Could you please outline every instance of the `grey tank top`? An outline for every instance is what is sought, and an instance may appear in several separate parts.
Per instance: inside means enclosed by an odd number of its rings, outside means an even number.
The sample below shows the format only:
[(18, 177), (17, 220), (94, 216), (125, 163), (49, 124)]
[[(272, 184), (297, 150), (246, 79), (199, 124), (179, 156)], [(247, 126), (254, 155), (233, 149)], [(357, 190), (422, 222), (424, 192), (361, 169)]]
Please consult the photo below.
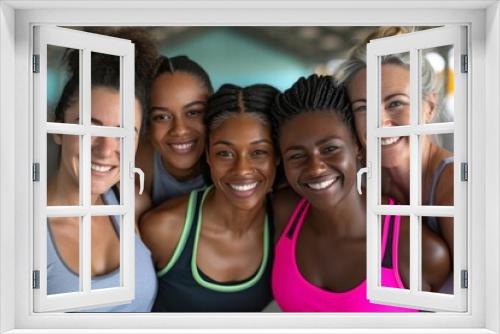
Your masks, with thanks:
[(154, 151), (153, 155), (154, 177), (152, 181), (152, 203), (154, 207), (166, 200), (171, 198), (180, 196), (189, 193), (194, 190), (203, 189), (206, 185), (203, 177), (201, 174), (191, 180), (181, 182), (174, 178), (164, 167), (161, 159), (161, 155), (156, 151)]
[[(429, 201), (427, 205), (431, 206), (434, 205), (434, 199), (437, 186), (440, 177), (442, 173), (448, 164), (453, 163), (453, 156), (449, 156), (451, 157), (444, 158), (440, 163), (434, 173), (432, 179), (430, 192)], [(431, 230), (436, 232), (441, 233), (441, 230), (436, 217), (427, 217), (427, 224)]]
[[(78, 310), (76, 312), (149, 312), (152, 308), (157, 292), (157, 281), (156, 274), (149, 249), (143, 243), (139, 237), (135, 234), (135, 298), (131, 303)], [(47, 294), (49, 295), (79, 291), (79, 276), (68, 267), (63, 261), (53, 241), (50, 229), (50, 225), (48, 225), (47, 242)], [(120, 286), (120, 271), (118, 267), (117, 269), (110, 273), (92, 278), (91, 285), (91, 289), (100, 289)], [(112, 205), (119, 204), (116, 196), (111, 189), (101, 196), (105, 204)], [(119, 230), (119, 220), (118, 216), (112, 216), (112, 222), (116, 232)]]

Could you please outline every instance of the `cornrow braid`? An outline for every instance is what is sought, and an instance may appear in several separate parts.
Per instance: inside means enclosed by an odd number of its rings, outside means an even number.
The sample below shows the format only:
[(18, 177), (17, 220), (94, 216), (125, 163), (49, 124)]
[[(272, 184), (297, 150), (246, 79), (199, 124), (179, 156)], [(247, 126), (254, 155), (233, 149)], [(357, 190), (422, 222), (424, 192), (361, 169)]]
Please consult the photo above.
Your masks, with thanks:
[(238, 114), (247, 113), (258, 118), (265, 124), (270, 126), (272, 125), (270, 111), (274, 98), (279, 92), (276, 88), (265, 84), (256, 84), (244, 88), (231, 84), (225, 84), (209, 98), (206, 111), (204, 115), (204, 120), (209, 132), (216, 128), (225, 120)]
[(332, 76), (320, 76), (313, 74), (307, 78), (301, 77), (288, 89), (282, 93), (276, 96), (274, 104), (271, 111), (273, 126), (273, 132), (276, 139), (279, 139), (279, 131), (285, 122), (300, 114), (307, 112), (332, 112), (338, 114), (344, 122), (351, 130), (354, 136), (355, 132), (353, 116), (346, 89), (343, 85), (338, 85)]
[(164, 73), (184, 72), (192, 75), (200, 80), (200, 81), (208, 91), (210, 95), (213, 93), (213, 87), (208, 74), (200, 65), (185, 55), (181, 55), (170, 58), (165, 56), (160, 56), (157, 60), (156, 67), (154, 71), (153, 79), (155, 79), (160, 75)]

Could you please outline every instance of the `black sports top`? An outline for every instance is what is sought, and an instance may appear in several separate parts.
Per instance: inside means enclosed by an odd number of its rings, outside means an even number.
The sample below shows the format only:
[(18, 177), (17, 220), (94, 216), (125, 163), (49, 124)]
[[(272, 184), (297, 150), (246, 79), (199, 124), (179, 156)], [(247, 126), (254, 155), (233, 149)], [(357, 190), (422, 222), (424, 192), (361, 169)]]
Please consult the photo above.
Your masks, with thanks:
[(202, 208), (204, 200), (212, 187), (191, 192), (188, 205), (185, 224), (179, 241), (172, 257), (166, 266), (157, 273), (159, 279), (158, 294), (152, 312), (258, 312), (265, 308), (272, 299), (271, 283), (273, 226), (268, 217), (272, 217), (268, 207), (264, 231), (263, 246), (263, 258), (259, 269), (250, 277), (244, 281), (219, 283), (206, 276), (197, 268), (196, 261), (197, 246), (202, 220)]

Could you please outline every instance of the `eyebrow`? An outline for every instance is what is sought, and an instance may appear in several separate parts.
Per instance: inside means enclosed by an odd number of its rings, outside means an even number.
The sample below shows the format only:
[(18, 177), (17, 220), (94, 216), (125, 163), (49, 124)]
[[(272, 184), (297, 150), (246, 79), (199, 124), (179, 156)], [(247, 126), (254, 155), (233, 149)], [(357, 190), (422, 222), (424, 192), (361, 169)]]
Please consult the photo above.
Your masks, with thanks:
[[(323, 144), (333, 139), (337, 139), (342, 140), (338, 136), (332, 135), (315, 142), (315, 146), (318, 146)], [(285, 152), (293, 150), (300, 150), (304, 149), (304, 146), (298, 145), (294, 145), (289, 147), (285, 150)]]
[[(199, 105), (206, 106), (206, 102), (202, 101), (193, 101), (183, 106), (183, 109), (186, 109), (196, 105)], [(167, 107), (155, 106), (153, 106), (150, 108), (151, 112), (156, 111), (165, 111), (167, 112), (171, 110)]]
[[(91, 118), (91, 123), (99, 125), (99, 126), (103, 126), (102, 120), (101, 122), (100, 120), (93, 118)], [(138, 128), (134, 126), (134, 130), (138, 135), (139, 131)], [(114, 126), (118, 128), (122, 127), (119, 125)]]
[[(272, 145), (272, 143), (270, 140), (266, 139), (261, 139), (254, 141), (250, 142), (251, 145), (255, 145), (264, 143)], [(212, 144), (215, 145), (221, 145), (234, 146), (234, 144), (228, 141), (224, 140), (220, 140)]]
[(402, 93), (397, 93), (389, 95), (385, 97), (384, 97), (383, 101), (386, 101), (394, 97), (399, 96), (403, 96), (407, 98), (410, 98), (410, 96), (406, 94)]

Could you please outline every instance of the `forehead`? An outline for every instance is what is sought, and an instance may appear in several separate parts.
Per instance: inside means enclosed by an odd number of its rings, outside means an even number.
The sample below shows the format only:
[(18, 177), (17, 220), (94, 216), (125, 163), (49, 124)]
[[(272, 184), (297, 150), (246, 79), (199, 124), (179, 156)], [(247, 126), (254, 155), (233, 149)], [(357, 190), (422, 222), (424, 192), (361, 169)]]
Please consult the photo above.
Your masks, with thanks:
[(271, 129), (260, 120), (250, 114), (234, 114), (222, 121), (220, 125), (214, 129), (210, 131), (209, 135), (211, 142), (219, 140), (224, 140), (229, 142), (242, 144), (264, 139), (271, 140)]
[(207, 90), (199, 78), (192, 74), (184, 72), (179, 71), (172, 73), (165, 72), (159, 75), (153, 82), (151, 98), (153, 99), (160, 100), (166, 98), (172, 98), (172, 96), (177, 96), (181, 98), (190, 98), (194, 95), (207, 94)]
[(282, 148), (292, 145), (313, 145), (320, 140), (329, 136), (334, 136), (346, 140), (351, 140), (353, 134), (349, 126), (345, 123), (340, 115), (332, 111), (330, 112), (315, 111), (311, 112), (306, 112), (298, 115), (285, 122), (280, 131), (280, 143)]

